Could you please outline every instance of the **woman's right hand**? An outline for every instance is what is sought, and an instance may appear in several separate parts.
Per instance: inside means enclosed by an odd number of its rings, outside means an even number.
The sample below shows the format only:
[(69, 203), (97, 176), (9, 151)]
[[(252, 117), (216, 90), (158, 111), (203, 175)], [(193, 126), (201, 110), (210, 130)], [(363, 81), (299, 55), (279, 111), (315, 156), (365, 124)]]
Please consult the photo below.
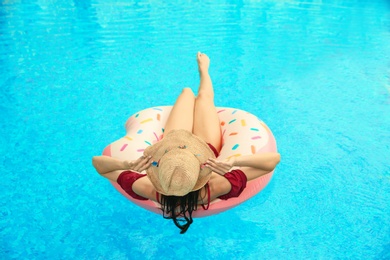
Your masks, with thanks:
[(151, 156), (142, 156), (136, 160), (129, 162), (127, 160), (127, 168), (132, 171), (141, 172), (149, 168), (152, 162)]

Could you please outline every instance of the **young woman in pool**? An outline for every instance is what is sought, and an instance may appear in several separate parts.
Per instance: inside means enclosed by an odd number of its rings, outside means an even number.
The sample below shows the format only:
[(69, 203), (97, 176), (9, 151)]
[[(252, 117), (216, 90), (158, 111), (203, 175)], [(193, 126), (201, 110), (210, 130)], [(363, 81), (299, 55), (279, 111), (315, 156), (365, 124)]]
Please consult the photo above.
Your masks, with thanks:
[[(207, 55), (198, 52), (197, 60), (200, 77), (200, 83), (197, 98), (190, 88), (184, 88), (172, 109), (165, 127), (164, 138), (144, 151), (144, 155), (135, 161), (124, 161), (105, 156), (93, 156), (93, 164), (98, 173), (112, 181), (116, 182), (131, 196), (136, 199), (143, 200), (149, 199), (160, 203), (164, 218), (172, 219), (175, 225), (181, 230), (181, 234), (185, 233), (193, 221), (192, 214), (200, 205), (206, 210), (211, 200), (218, 198), (225, 200), (239, 196), (246, 186), (247, 181), (257, 178), (272, 171), (280, 161), (280, 155), (276, 153), (265, 153), (235, 157), (225, 161), (219, 161), (215, 159), (220, 151), (222, 138), (220, 124), (214, 102), (214, 93), (211, 79), (208, 71), (210, 62)], [(139, 173), (146, 170), (146, 175)]]

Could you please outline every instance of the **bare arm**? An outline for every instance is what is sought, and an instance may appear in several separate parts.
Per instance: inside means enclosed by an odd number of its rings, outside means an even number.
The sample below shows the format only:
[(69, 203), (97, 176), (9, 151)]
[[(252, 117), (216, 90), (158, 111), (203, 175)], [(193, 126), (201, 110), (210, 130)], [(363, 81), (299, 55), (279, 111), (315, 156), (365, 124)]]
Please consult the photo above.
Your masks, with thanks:
[[(118, 177), (123, 171), (128, 170), (139, 172), (141, 172), (149, 167), (151, 163), (151, 157), (142, 156), (138, 159), (130, 162), (121, 160), (107, 156), (94, 156), (92, 159), (92, 163), (98, 173), (104, 177), (112, 181), (117, 181)], [(132, 188), (135, 193), (143, 197), (156, 201), (156, 192), (152, 184), (148, 178), (140, 178), (133, 183)]]
[(234, 163), (233, 161), (233, 166), (244, 167), (250, 167), (261, 170), (268, 171), (272, 171), (280, 161), (280, 154), (278, 153), (261, 153), (259, 154), (258, 154), (242, 156), (235, 158)]
[(130, 170), (138, 172), (141, 172), (149, 167), (151, 163), (151, 157), (142, 156), (138, 159), (130, 162), (125, 160), (125, 161), (114, 158), (107, 156), (94, 156), (92, 159), (92, 163), (98, 173), (103, 175), (114, 171), (123, 170)]
[(94, 156), (92, 159), (92, 163), (96, 170), (99, 174), (105, 174), (113, 171), (120, 170), (124, 170), (128, 169), (128, 163), (127, 161), (123, 161), (118, 159), (107, 156)]
[(232, 167), (239, 167), (244, 172), (247, 177), (248, 181), (259, 177), (268, 173), (272, 171), (280, 161), (280, 153), (259, 153), (261, 154), (249, 155), (242, 156), (235, 158), (233, 157), (229, 160), (225, 162), (219, 161), (215, 159), (211, 158), (208, 160), (206, 166), (212, 169), (216, 173), (222, 175), (230, 171)]

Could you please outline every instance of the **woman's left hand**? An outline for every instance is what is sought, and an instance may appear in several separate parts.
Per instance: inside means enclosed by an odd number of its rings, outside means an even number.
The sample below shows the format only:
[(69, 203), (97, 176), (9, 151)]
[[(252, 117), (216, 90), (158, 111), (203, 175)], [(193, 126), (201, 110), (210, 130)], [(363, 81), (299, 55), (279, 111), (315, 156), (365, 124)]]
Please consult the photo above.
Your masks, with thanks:
[(151, 163), (152, 163), (151, 156), (141, 156), (141, 157), (134, 161), (128, 162), (127, 161), (127, 165), (128, 169), (133, 170), (131, 171), (141, 172), (145, 170), (150, 167)]
[(231, 170), (231, 169), (234, 165), (235, 158), (233, 157), (230, 158), (230, 159), (224, 162), (223, 161), (219, 161), (213, 158), (209, 158), (206, 163), (205, 166), (209, 168), (214, 172), (218, 174), (223, 175)]

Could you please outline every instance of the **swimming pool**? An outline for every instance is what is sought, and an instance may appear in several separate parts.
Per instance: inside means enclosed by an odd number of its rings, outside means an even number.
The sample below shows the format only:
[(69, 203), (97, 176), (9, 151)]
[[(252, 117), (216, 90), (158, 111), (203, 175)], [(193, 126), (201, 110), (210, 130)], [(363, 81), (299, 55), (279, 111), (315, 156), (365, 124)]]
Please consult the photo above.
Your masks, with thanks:
[[(385, 0), (359, 1), (326, 0), (322, 1), (181, 1), (175, 4), (144, 1), (34, 1), (22, 2), (9, 0), (0, 2), (0, 103), (1, 119), (0, 257), (4, 259), (206, 259), (220, 257), (238, 259), (390, 259), (390, 97), (389, 62), (390, 58), (389, 5)], [(171, 222), (131, 204), (93, 170), (90, 157), (99, 154), (106, 145), (124, 134), (123, 125), (129, 115), (147, 107), (172, 104), (182, 87), (189, 86), (196, 90), (198, 82), (195, 54), (199, 49), (211, 57), (211, 72), (216, 92), (216, 105), (241, 108), (259, 116), (272, 128), (283, 158), (267, 188), (251, 200), (227, 212), (210, 217), (197, 219), (185, 235), (181, 235)]]

